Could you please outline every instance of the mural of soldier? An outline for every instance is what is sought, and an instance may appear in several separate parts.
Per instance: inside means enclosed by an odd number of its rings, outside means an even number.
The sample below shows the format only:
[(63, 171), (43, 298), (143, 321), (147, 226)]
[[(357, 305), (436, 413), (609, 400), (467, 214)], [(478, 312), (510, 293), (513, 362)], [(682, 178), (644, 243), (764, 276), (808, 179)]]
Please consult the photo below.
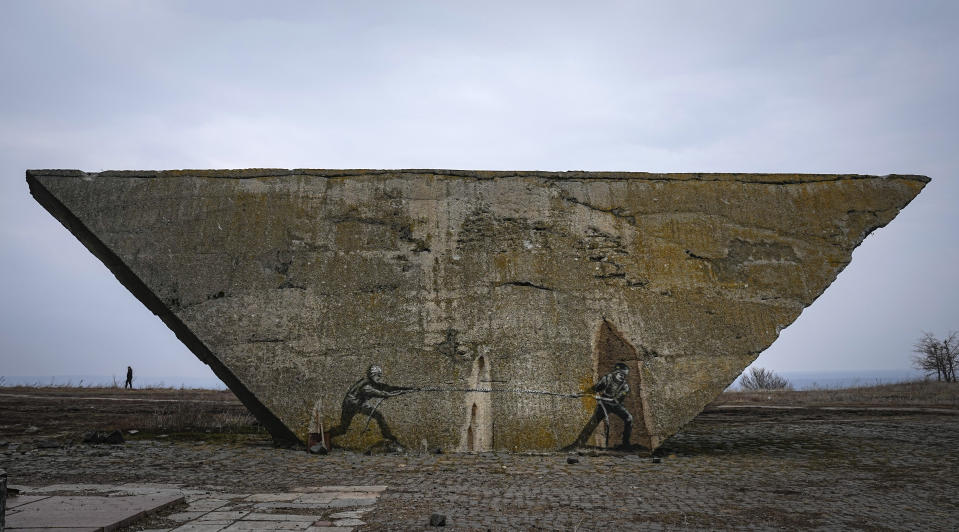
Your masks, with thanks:
[(624, 399), (630, 390), (627, 380), (629, 369), (625, 363), (620, 362), (616, 364), (611, 372), (605, 375), (592, 387), (592, 391), (596, 393), (597, 405), (592, 417), (574, 442), (565, 449), (569, 450), (585, 446), (587, 440), (592, 434), (600, 422), (608, 419), (609, 414), (615, 414), (623, 420), (624, 424), (622, 448), (629, 448), (633, 418), (623, 404)]
[(364, 414), (368, 417), (367, 427), (371, 419), (376, 421), (384, 438), (392, 443), (398, 448), (402, 448), (397, 439), (390, 429), (378, 407), (388, 398), (397, 396), (415, 390), (415, 388), (392, 386), (382, 382), (383, 369), (376, 365), (371, 365), (367, 371), (366, 376), (352, 385), (347, 392), (342, 403), (341, 418), (340, 424), (329, 431), (330, 439), (346, 433), (353, 418), (360, 413)]

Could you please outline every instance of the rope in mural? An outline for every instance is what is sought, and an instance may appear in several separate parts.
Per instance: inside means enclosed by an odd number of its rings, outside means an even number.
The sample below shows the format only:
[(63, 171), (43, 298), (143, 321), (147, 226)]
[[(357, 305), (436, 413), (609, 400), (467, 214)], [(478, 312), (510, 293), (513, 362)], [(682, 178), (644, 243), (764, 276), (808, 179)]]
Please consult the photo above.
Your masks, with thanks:
[[(605, 407), (602, 403), (611, 399), (591, 393), (581, 393), (571, 394), (538, 390), (495, 389), (469, 388), (422, 388), (408, 388), (401, 390), (397, 390), (397, 395), (402, 395), (415, 392), (438, 392), (461, 393), (509, 393), (543, 395), (550, 396), (568, 398), (579, 398), (587, 396), (592, 396), (601, 407), (605, 418), (605, 438), (607, 446), (609, 441), (609, 418)], [(386, 397), (379, 399), (367, 416), (367, 420), (361, 433), (365, 433), (368, 429), (373, 418), (380, 405), (385, 401)]]
[(475, 393), (505, 393), (528, 394), (553, 396), (571, 398), (578, 398), (586, 396), (595, 396), (591, 393), (578, 393), (574, 394), (562, 393), (538, 390), (497, 389), (472, 388), (415, 388), (407, 391), (410, 392), (452, 392)]
[[(346, 433), (353, 417), (358, 414), (365, 414), (367, 418), (361, 433), (366, 433), (373, 422), (377, 423), (384, 438), (398, 447), (402, 447), (390, 429), (380, 409), (386, 399), (415, 392), (434, 393), (477, 393), (522, 394), (574, 399), (590, 397), (596, 400), (594, 413), (575, 441), (568, 448), (582, 447), (600, 422), (604, 422), (606, 446), (609, 446), (610, 414), (614, 414), (623, 420), (623, 446), (629, 448), (633, 417), (622, 403), (629, 392), (627, 380), (629, 369), (625, 363), (616, 363), (612, 370), (597, 381), (588, 392), (568, 393), (539, 390), (504, 388), (500, 389), (472, 387), (409, 387), (388, 385), (382, 381), (383, 369), (374, 364), (367, 371), (367, 376), (354, 383), (347, 392), (343, 400), (339, 424), (328, 432), (330, 439)], [(482, 381), (487, 382), (504, 382), (500, 381)]]
[[(576, 394), (568, 394), (537, 390), (490, 389), (470, 388), (410, 388), (399, 391), (399, 395), (415, 392), (446, 392), (455, 393), (459, 392), (470, 393), (476, 392), (481, 393), (514, 393), (543, 395), (568, 398), (580, 398), (586, 396), (592, 396), (600, 402), (604, 401), (602, 397), (591, 394), (580, 393)], [(371, 412), (367, 415), (367, 421), (361, 433), (365, 433), (369, 427), (375, 413), (386, 398), (381, 398), (373, 407)], [(608, 416), (607, 418), (607, 442), (608, 440)]]

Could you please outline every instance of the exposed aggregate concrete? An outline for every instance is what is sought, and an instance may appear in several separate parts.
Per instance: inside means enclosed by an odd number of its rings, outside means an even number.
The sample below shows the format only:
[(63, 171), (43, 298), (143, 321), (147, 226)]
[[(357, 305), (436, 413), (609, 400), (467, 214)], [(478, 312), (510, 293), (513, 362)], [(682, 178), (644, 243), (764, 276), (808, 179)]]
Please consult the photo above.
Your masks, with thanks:
[[(930, 180), (922, 176), (601, 172), (502, 172), (447, 170), (324, 170), (241, 169), (230, 170), (117, 171), (37, 170), (26, 172), (31, 194), (84, 244), (228, 386), (276, 440), (307, 442), (315, 421), (337, 429), (333, 444), (360, 451), (383, 439), (408, 448), (439, 447), (446, 451), (553, 451), (571, 445), (597, 409), (593, 385), (619, 363), (627, 366), (629, 391), (621, 399), (632, 420), (631, 442), (655, 449), (703, 409), (835, 280), (865, 237), (893, 220)], [(384, 382), (410, 392), (364, 406), (383, 417), (372, 429), (354, 420), (344, 397), (372, 365), (381, 366)], [(614, 416), (609, 433), (616, 442), (626, 435), (625, 422)]]

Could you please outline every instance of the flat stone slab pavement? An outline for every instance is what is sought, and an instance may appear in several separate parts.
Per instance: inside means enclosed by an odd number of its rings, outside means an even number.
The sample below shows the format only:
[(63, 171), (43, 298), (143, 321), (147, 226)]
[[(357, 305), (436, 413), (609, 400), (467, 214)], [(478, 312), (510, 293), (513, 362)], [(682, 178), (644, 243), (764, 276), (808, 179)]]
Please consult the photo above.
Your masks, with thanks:
[(109, 531), (132, 523), (148, 513), (155, 512), (184, 500), (183, 495), (153, 494), (110, 497), (98, 496), (29, 496), (11, 497), (6, 519), (6, 531), (40, 531), (47, 530), (59, 532), (102, 531)]
[[(58, 484), (37, 488), (18, 486), (21, 495), (9, 499), (6, 531), (57, 532), (109, 531), (128, 526), (150, 531), (205, 532), (257, 530), (296, 530), (308, 532), (350, 532), (355, 527), (365, 525), (363, 515), (371, 509), (387, 487), (381, 485), (304, 487), (276, 493), (229, 493), (213, 490), (184, 489), (174, 484), (133, 484), (116, 485), (76, 484)], [(182, 507), (170, 508), (182, 503)]]

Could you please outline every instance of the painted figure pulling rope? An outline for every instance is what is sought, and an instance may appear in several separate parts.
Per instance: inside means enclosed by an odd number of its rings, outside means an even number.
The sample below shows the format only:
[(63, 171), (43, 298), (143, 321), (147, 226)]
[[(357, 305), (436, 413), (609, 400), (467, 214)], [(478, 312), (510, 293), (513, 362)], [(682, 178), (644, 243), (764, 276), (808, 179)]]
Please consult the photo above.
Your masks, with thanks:
[(592, 395), (597, 401), (596, 408), (592, 417), (573, 444), (565, 449), (571, 449), (584, 446), (588, 438), (595, 430), (600, 421), (604, 421), (606, 446), (609, 446), (609, 412), (619, 416), (624, 422), (622, 447), (629, 447), (632, 428), (632, 417), (623, 404), (623, 401), (630, 390), (627, 380), (629, 370), (625, 363), (617, 363), (612, 372), (605, 375), (593, 386), (590, 393), (563, 393), (538, 390), (512, 389), (452, 388), (413, 387), (391, 386), (383, 382), (383, 369), (376, 365), (371, 365), (367, 371), (367, 375), (352, 385), (347, 392), (342, 405), (340, 424), (329, 431), (330, 439), (346, 433), (353, 418), (358, 414), (365, 414), (367, 419), (361, 434), (368, 430), (372, 421), (376, 421), (384, 438), (397, 447), (402, 448), (397, 438), (392, 432), (379, 408), (386, 399), (413, 392), (509, 393), (543, 395), (568, 398), (579, 398)]
[(613, 413), (622, 419), (624, 423), (623, 436), (621, 448), (629, 448), (632, 429), (633, 418), (623, 404), (626, 396), (630, 390), (627, 380), (629, 369), (625, 363), (617, 363), (614, 367), (613, 371), (605, 375), (593, 386), (592, 391), (596, 392), (597, 405), (593, 415), (574, 442), (565, 449), (569, 450), (585, 446), (587, 440), (595, 430), (601, 420), (606, 422), (606, 445), (609, 446), (609, 413)]
[(415, 388), (388, 385), (382, 382), (383, 369), (376, 365), (371, 365), (367, 371), (367, 375), (352, 385), (343, 400), (340, 424), (329, 431), (330, 439), (346, 433), (353, 418), (357, 413), (367, 414), (367, 422), (363, 432), (368, 428), (371, 420), (376, 421), (384, 438), (396, 446), (401, 447), (396, 437), (391, 431), (382, 414), (378, 409), (384, 400), (415, 390)]

